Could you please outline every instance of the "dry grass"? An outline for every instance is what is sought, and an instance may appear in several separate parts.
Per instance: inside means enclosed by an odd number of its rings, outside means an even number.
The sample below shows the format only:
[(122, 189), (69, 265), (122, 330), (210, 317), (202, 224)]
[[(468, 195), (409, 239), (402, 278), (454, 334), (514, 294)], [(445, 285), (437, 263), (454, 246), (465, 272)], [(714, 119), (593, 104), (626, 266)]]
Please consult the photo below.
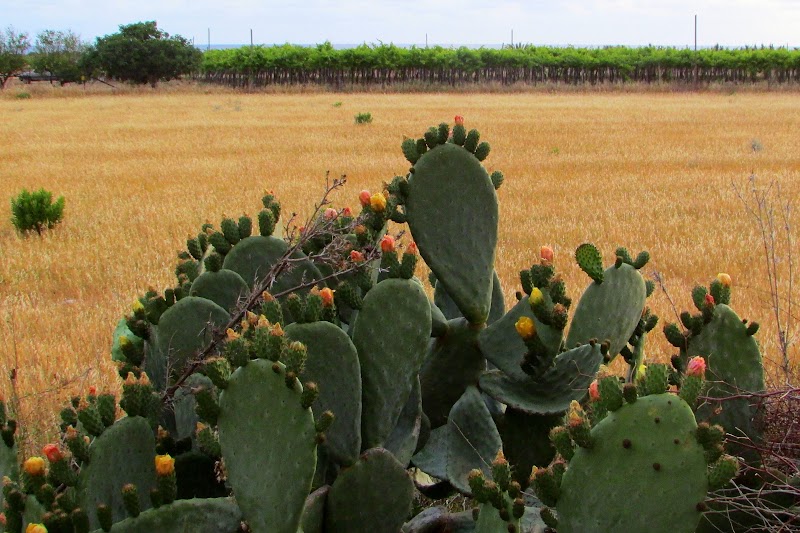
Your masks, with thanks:
[[(377, 187), (408, 168), (398, 147), (403, 135), (420, 135), (426, 127), (461, 114), (493, 144), (487, 168), (504, 170), (507, 180), (500, 192), (501, 211), (498, 269), (509, 304), (518, 288), (517, 272), (534, 262), (541, 244), (551, 244), (572, 296), (577, 297), (588, 282), (569, 256), (582, 241), (596, 242), (610, 260), (616, 245), (649, 250), (654, 258), (646, 271), (661, 271), (679, 308), (689, 308), (691, 287), (726, 270), (736, 283), (734, 306), (741, 315), (765, 324), (759, 338), (768, 356), (776, 356), (760, 239), (733, 192), (730, 183), (744, 184), (752, 173), (762, 181), (781, 180), (787, 199), (800, 194), (800, 153), (797, 149), (800, 103), (797, 94), (600, 94), (429, 95), (329, 94), (260, 95), (197, 91), (142, 91), (124, 95), (57, 98), (58, 89), (30, 88), (33, 98), (19, 101), (10, 91), (0, 96), (0, 199), (7, 204), (0, 213), (0, 389), (7, 399), (11, 396), (10, 372), (16, 367), (22, 422), (30, 432), (25, 437), (29, 452), (51, 438), (58, 407), (72, 394), (90, 384), (114, 391), (118, 385), (108, 356), (113, 326), (136, 296), (150, 285), (161, 288), (171, 284), (175, 253), (206, 219), (218, 222), (222, 214), (256, 213), (262, 190), (272, 188), (284, 203), (284, 212), (305, 214), (323, 189), (324, 173), (347, 174), (350, 184), (339, 202), (355, 204), (358, 190)], [(67, 197), (64, 224), (42, 238), (20, 238), (8, 220), (9, 199), (21, 189), (43, 187)], [(651, 304), (664, 319), (676, 320), (663, 293), (656, 293)], [(649, 350), (653, 358), (667, 358), (672, 352), (658, 333)], [(354, 114), (369, 111), (375, 119), (371, 125), (354, 125)], [(759, 140), (764, 150), (752, 151), (751, 140)]]

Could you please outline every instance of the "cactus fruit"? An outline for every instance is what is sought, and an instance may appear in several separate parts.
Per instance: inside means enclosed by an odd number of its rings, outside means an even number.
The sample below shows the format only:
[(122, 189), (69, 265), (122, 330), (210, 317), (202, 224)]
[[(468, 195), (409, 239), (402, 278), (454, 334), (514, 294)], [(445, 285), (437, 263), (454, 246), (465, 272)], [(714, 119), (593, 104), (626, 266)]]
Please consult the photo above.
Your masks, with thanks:
[[(281, 363), (258, 359), (236, 370), (231, 376), (228, 386), (220, 395), (219, 440), (228, 475), (237, 503), (253, 532), (295, 533), (299, 523), (303, 504), (311, 486), (316, 464), (316, 431), (313, 415), (308, 408), (303, 409), (300, 404), (302, 388), (296, 378), (290, 389), (285, 383), (286, 367)], [(280, 432), (282, 438), (274, 439), (273, 432)], [(273, 428), (270, 432), (263, 431), (266, 427)], [(277, 478), (287, 482), (274, 483)]]

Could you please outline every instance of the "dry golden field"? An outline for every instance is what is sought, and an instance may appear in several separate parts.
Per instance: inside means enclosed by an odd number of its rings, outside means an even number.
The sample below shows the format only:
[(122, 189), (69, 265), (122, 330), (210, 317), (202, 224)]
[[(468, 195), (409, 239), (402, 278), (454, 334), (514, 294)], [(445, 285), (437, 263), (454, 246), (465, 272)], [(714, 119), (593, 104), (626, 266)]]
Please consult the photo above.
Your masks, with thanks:
[[(162, 289), (172, 283), (175, 253), (206, 219), (218, 223), (222, 214), (257, 213), (261, 191), (273, 188), (288, 212), (306, 214), (323, 191), (325, 173), (348, 175), (348, 186), (336, 203), (357, 205), (357, 191), (376, 188), (408, 168), (399, 148), (403, 135), (420, 135), (427, 127), (460, 114), (493, 145), (487, 168), (503, 170), (507, 180), (500, 190), (501, 216), (498, 268), (509, 304), (519, 286), (517, 272), (534, 262), (541, 244), (552, 245), (572, 296), (577, 298), (589, 280), (570, 259), (575, 247), (587, 240), (597, 244), (611, 263), (616, 245), (649, 250), (654, 258), (645, 270), (660, 272), (678, 309), (689, 308), (691, 287), (725, 271), (735, 280), (734, 307), (740, 315), (763, 323), (758, 337), (771, 361), (778, 357), (760, 233), (732, 190), (732, 183), (747, 189), (748, 177), (754, 174), (759, 185), (779, 180), (786, 200), (793, 200), (800, 192), (800, 94), (565, 94), (240, 94), (221, 91), (145, 91), (132, 94), (57, 97), (58, 89), (41, 89), (28, 100), (16, 99), (12, 90), (0, 95), (0, 388), (5, 399), (19, 398), (18, 416), (28, 433), (23, 436), (29, 452), (53, 437), (58, 408), (72, 394), (91, 384), (113, 391), (118, 386), (109, 356), (112, 329), (137, 295), (152, 286)], [(9, 199), (23, 188), (46, 188), (66, 198), (65, 222), (42, 238), (18, 237), (9, 221)], [(676, 320), (665, 293), (657, 290), (650, 303), (662, 319)], [(672, 353), (658, 329), (650, 348), (651, 358), (666, 359)], [(353, 116), (365, 110), (375, 116), (372, 125), (354, 125)], [(782, 268), (787, 266), (786, 246), (780, 243)]]

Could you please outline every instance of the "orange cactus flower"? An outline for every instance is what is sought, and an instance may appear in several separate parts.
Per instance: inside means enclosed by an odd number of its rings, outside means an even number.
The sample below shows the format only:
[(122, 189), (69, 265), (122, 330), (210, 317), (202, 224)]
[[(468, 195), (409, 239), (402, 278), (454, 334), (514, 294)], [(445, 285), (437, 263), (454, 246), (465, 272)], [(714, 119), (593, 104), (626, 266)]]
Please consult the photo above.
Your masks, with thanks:
[(359, 201), (363, 208), (370, 204), (371, 194), (368, 190), (362, 190), (359, 194)]
[(334, 302), (334, 291), (327, 287), (320, 290), (320, 297), (322, 298), (323, 306), (326, 307), (332, 307)]
[(381, 250), (386, 253), (394, 252), (395, 248), (395, 239), (390, 235), (385, 235), (382, 239), (380, 243)]
[(369, 200), (369, 204), (372, 209), (377, 212), (381, 212), (385, 210), (387, 201), (383, 193), (376, 193), (371, 196)]
[(528, 339), (533, 337), (536, 333), (536, 329), (535, 324), (531, 318), (523, 316), (516, 321), (515, 326), (517, 332), (522, 339)]
[(417, 244), (413, 241), (411, 241), (408, 245), (406, 249), (406, 253), (414, 255), (417, 255), (418, 251)]
[(706, 304), (711, 306), (715, 305), (715, 301), (712, 295), (710, 294), (706, 294), (705, 299), (704, 299)]
[(717, 280), (725, 287), (730, 287), (732, 282), (730, 275), (729, 275), (725, 273), (719, 273), (717, 276)]
[(548, 246), (541, 246), (540, 253), (540, 258), (546, 261), (552, 262), (554, 257), (554, 252), (552, 248)]
[(54, 463), (59, 461), (63, 458), (63, 454), (57, 444), (51, 444), (44, 445), (43, 453), (47, 458), (50, 463)]
[(90, 386), (88, 389), (88, 395), (90, 396), (94, 396), (97, 394), (97, 390), (95, 386)]
[(174, 473), (174, 459), (168, 454), (163, 455), (157, 455), (155, 458), (155, 466), (157, 475), (162, 476), (168, 476)]
[(594, 380), (590, 385), (588, 390), (591, 401), (598, 401), (600, 398), (599, 385), (597, 380)]
[(463, 126), (464, 124), (464, 117), (460, 115), (456, 115), (454, 118), (455, 125), (459, 126)]
[(45, 475), (45, 463), (43, 458), (38, 456), (34, 456), (26, 460), (23, 465), (23, 469), (28, 475), (36, 477)]
[(706, 363), (703, 357), (699, 356), (695, 356), (689, 360), (686, 372), (687, 376), (694, 376), (704, 378), (706, 367)]
[(47, 533), (47, 529), (43, 524), (35, 523), (29, 523), (26, 528), (25, 533)]
[(365, 261), (365, 258), (362, 252), (356, 250), (352, 250), (350, 253), (350, 259), (355, 263), (361, 263)]

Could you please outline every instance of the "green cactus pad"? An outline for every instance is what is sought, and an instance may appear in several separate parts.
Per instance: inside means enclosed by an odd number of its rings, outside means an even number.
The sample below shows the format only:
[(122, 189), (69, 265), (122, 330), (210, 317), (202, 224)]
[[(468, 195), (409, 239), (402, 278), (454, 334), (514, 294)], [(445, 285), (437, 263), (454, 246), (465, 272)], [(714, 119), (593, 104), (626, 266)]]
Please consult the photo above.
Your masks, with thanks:
[[(705, 395), (714, 398), (725, 398), (745, 391), (757, 393), (765, 390), (764, 373), (762, 359), (757, 341), (751, 336), (747, 335), (747, 327), (730, 307), (719, 303), (715, 308), (712, 320), (703, 327), (700, 334), (689, 338), (687, 357), (701, 355), (706, 359), (708, 366), (705, 377), (710, 381)], [(722, 425), (730, 433), (736, 435), (744, 435), (758, 442), (760, 436), (755, 419), (758, 415), (757, 408), (746, 398), (716, 402), (712, 400), (698, 409), (698, 418)], [(713, 414), (718, 407), (722, 408), (721, 412)]]
[[(239, 274), (245, 281), (251, 289), (255, 288), (257, 282), (263, 279), (272, 267), (283, 255), (288, 249), (288, 243), (276, 237), (251, 236), (239, 242), (225, 257), (223, 267)], [(277, 278), (269, 291), (276, 293), (299, 286), (301, 283), (322, 278), (322, 273), (309, 261), (300, 261), (295, 263), (292, 269)], [(292, 255), (292, 259), (302, 259), (306, 256), (299, 250)]]
[(116, 361), (126, 362), (127, 358), (125, 357), (119, 344), (119, 338), (123, 336), (127, 338), (131, 342), (139, 349), (144, 350), (144, 340), (132, 333), (127, 325), (127, 319), (123, 316), (119, 321), (113, 333), (113, 338), (111, 352), (111, 360)]
[(441, 310), (437, 307), (433, 301), (430, 302), (432, 319), (431, 330), (431, 337), (439, 337), (444, 335), (447, 333), (448, 329), (447, 319)]
[(425, 446), (412, 457), (412, 463), (421, 470), (431, 476), (440, 479), (447, 479), (447, 465), (448, 453), (449, 427), (445, 425), (431, 431), (429, 438)]
[[(415, 490), (413, 482), (404, 468), (389, 451), (378, 448), (374, 448), (366, 451), (355, 465), (341, 471), (328, 494), (325, 531), (331, 533), (353, 533), (394, 532), (399, 530), (410, 513)], [(380, 480), (381, 490), (375, 490), (375, 480)]]
[(431, 315), (429, 302), (420, 284), (412, 280), (388, 279), (379, 283), (368, 292), (354, 325), (352, 338), (357, 349), (361, 367), (362, 385), (362, 449), (382, 446), (393, 429), (413, 387), (423, 361), (430, 336)]
[(214, 498), (210, 499), (200, 499), (178, 500), (168, 505), (146, 511), (135, 518), (128, 518), (117, 523), (111, 529), (111, 533), (143, 533), (147, 532), (172, 533), (183, 533), (191, 531), (193, 533), (235, 533), (239, 528), (242, 518), (242, 514), (235, 502), (229, 498)]
[(591, 449), (579, 448), (570, 462), (561, 484), (561, 495), (558, 501), (559, 533), (579, 532), (584, 533), (613, 531), (640, 532), (694, 532), (701, 516), (697, 505), (705, 499), (707, 490), (706, 467), (703, 449), (693, 436), (697, 426), (691, 408), (672, 393), (641, 397), (636, 403), (625, 405), (602, 420), (591, 432), (593, 444)]
[(399, 417), (396, 425), (386, 440), (385, 446), (404, 467), (408, 465), (416, 449), (422, 426), (422, 398), (419, 380), (416, 380), (411, 393)]
[(552, 428), (558, 426), (563, 420), (563, 415), (547, 415), (529, 414), (509, 407), (496, 424), (503, 443), (503, 451), (509, 463), (513, 465), (513, 479), (520, 483), (523, 489), (527, 487), (531, 470), (535, 465), (548, 465), (556, 453), (549, 439), (549, 433)]
[(583, 399), (587, 393), (588, 388), (603, 360), (599, 344), (592, 345), (587, 344), (559, 354), (556, 358), (553, 366), (540, 378), (535, 380), (529, 377), (524, 380), (514, 380), (500, 371), (491, 371), (480, 377), (480, 389), (497, 400), (513, 408), (529, 414), (556, 414), (566, 411), (571, 401)]
[(325, 519), (325, 513), (327, 505), (327, 497), (331, 486), (325, 485), (308, 495), (306, 499), (300, 524), (302, 533), (324, 533)]
[(358, 354), (350, 338), (343, 330), (328, 322), (316, 322), (303, 324), (292, 323), (284, 330), (289, 339), (302, 342), (307, 347), (307, 356), (305, 368), (300, 378), (303, 383), (312, 382), (317, 383), (320, 394), (311, 409), (318, 414), (328, 410), (335, 414), (335, 422), (326, 432), (326, 441), (324, 445), (332, 459), (341, 464), (349, 465), (356, 461), (361, 451), (361, 418), (362, 404), (361, 373)]
[[(19, 472), (19, 461), (17, 453), (17, 446), (15, 442), (12, 447), (8, 447), (3, 441), (0, 441), (0, 479), (7, 477), (12, 480), (17, 480)], [(0, 506), (2, 506), (4, 499), (1, 491), (0, 494)]]
[(584, 292), (575, 310), (567, 336), (566, 344), (567, 348), (596, 339), (600, 342), (610, 340), (609, 354), (613, 359), (627, 343), (639, 322), (645, 304), (646, 294), (645, 281), (639, 272), (631, 266), (623, 263), (619, 268), (613, 266), (605, 271), (603, 284), (591, 283)]
[[(155, 485), (156, 474), (154, 461), (156, 454), (153, 431), (148, 421), (141, 417), (126, 417), (116, 422), (93, 441), (89, 449), (90, 457), (88, 464), (84, 464), (79, 475), (78, 486), (81, 501), (80, 506), (87, 510), (95, 510), (99, 504), (107, 504), (111, 509), (114, 522), (123, 520), (127, 515), (121, 491), (122, 487), (129, 483), (137, 485), (140, 509), (144, 511), (150, 507), (149, 492)], [(88, 512), (92, 530), (100, 527), (95, 512)]]
[(585, 243), (578, 247), (575, 253), (576, 260), (579, 266), (595, 283), (600, 284), (604, 281), (604, 275), (602, 261), (602, 257), (598, 249), (593, 244)]
[(250, 294), (250, 290), (247, 284), (241, 276), (235, 272), (226, 269), (222, 269), (216, 272), (204, 272), (192, 283), (190, 295), (204, 298), (210, 300), (226, 310), (231, 310), (235, 308), (240, 299)]
[[(456, 304), (449, 295), (446, 290), (444, 284), (437, 282), (434, 294), (434, 302), (439, 308), (447, 319), (450, 320), (463, 317), (463, 315)], [(491, 306), (488, 318), (486, 324), (491, 325), (502, 317), (505, 312), (505, 302), (501, 282), (495, 270), (493, 279)]]
[(488, 318), (491, 305), (492, 285), (498, 222), (498, 207), (495, 189), (485, 169), (475, 157), (457, 145), (449, 143), (438, 147), (423, 155), (414, 167), (415, 171), (409, 182), (409, 194), (405, 205), (410, 229), (421, 255), (467, 319), (474, 323), (484, 323)]
[[(157, 330), (157, 351), (161, 354), (166, 354), (172, 374), (179, 375), (187, 363), (209, 344), (211, 337), (211, 328), (222, 328), (230, 321), (230, 316), (226, 310), (208, 299), (190, 296), (179, 300), (161, 316)], [(158, 388), (155, 378), (152, 383)]]
[[(513, 379), (518, 380), (525, 380), (530, 377), (522, 369), (520, 364), (527, 350), (525, 343), (516, 331), (515, 324), (520, 317), (525, 316), (533, 320), (536, 327), (537, 334), (548, 351), (548, 355), (555, 355), (559, 350), (563, 341), (563, 332), (555, 328), (543, 324), (535, 317), (527, 298), (523, 298), (499, 320), (481, 332), (478, 339), (481, 350), (489, 362)], [(552, 305), (548, 294), (544, 292), (543, 296), (548, 307)]]
[(452, 408), (447, 421), (449, 432), (448, 439), (447, 478), (454, 487), (466, 494), (471, 494), (468, 480), (469, 472), (474, 469), (481, 469), (487, 477), (491, 476), (490, 466), (502, 446), (502, 441), (482, 396), (476, 387), (470, 386)]
[(253, 533), (296, 533), (305, 499), (309, 492), (316, 467), (315, 423), (311, 410), (300, 406), (301, 387), (296, 381), (291, 389), (285, 384), (285, 366), (266, 360), (255, 360), (232, 373), (227, 389), (220, 394), (219, 438), (230, 484), (237, 502)]
[(184, 383), (183, 387), (177, 391), (174, 397), (173, 406), (175, 425), (173, 436), (178, 440), (184, 438), (192, 436), (195, 432), (197, 423), (199, 420), (196, 410), (197, 403), (191, 389), (198, 387), (205, 387), (210, 389), (214, 386), (209, 378), (200, 374), (192, 374)]
[[(430, 507), (421, 512), (403, 526), (400, 533), (475, 533), (475, 523), (471, 511), (466, 511), (459, 513), (449, 513), (444, 507)], [(495, 530), (499, 533), (505, 533), (506, 529), (502, 530)]]

